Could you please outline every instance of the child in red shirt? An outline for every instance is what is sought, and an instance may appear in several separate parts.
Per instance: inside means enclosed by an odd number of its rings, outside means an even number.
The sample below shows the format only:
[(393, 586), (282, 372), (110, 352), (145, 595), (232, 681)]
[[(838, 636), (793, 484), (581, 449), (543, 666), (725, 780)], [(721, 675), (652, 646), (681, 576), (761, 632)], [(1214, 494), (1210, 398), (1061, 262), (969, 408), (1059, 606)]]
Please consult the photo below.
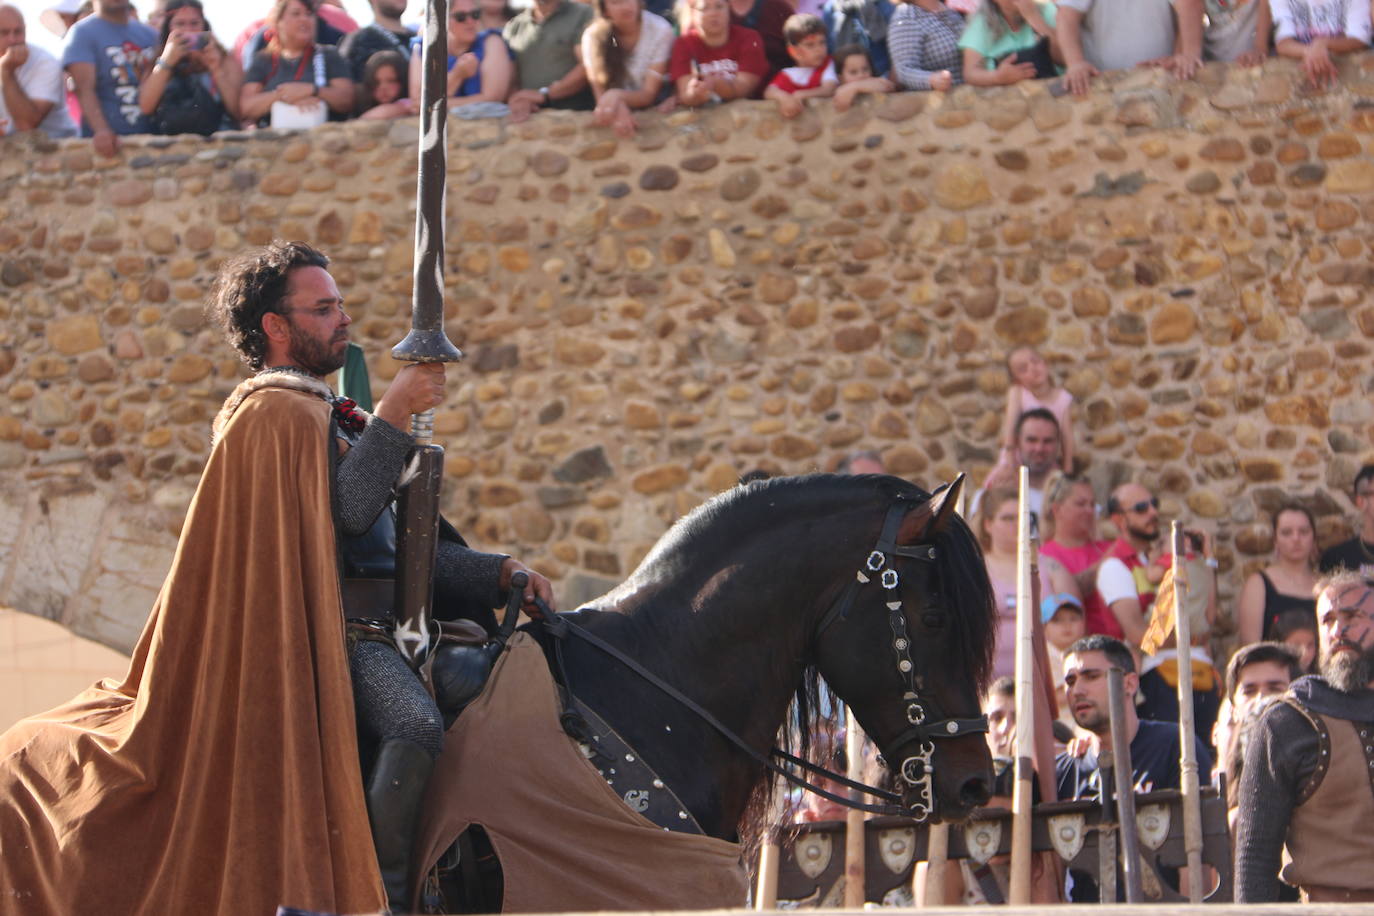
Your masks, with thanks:
[(784, 36), (787, 42), (787, 51), (796, 65), (779, 71), (770, 83), (764, 94), (765, 98), (773, 99), (784, 117), (791, 118), (802, 112), (804, 99), (829, 97), (834, 94), (839, 82), (834, 65), (829, 56), (826, 29), (822, 20), (815, 15), (799, 13), (788, 18), (784, 25)]
[(761, 39), (756, 31), (730, 23), (730, 9), (726, 0), (690, 0), (691, 26), (673, 45), (669, 70), (680, 104), (696, 107), (711, 102), (753, 97), (769, 71)]

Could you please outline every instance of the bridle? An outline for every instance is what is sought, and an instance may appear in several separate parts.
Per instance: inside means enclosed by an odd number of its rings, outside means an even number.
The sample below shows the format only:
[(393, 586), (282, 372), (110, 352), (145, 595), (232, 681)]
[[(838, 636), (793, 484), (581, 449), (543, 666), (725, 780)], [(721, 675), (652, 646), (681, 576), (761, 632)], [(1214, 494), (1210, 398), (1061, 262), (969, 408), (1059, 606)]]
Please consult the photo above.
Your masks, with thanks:
[[(887, 596), (885, 601), (892, 633), (892, 649), (898, 674), (904, 684), (903, 700), (909, 725), (892, 743), (893, 749), (919, 741), (919, 750), (902, 761), (899, 772), (903, 781), (917, 793), (917, 800), (901, 812), (921, 823), (931, 816), (935, 808), (933, 785), (935, 740), (989, 731), (986, 715), (969, 718), (945, 717), (932, 697), (920, 695), (917, 675), (910, 651), (911, 644), (899, 589), (900, 578), (895, 565), (895, 558), (906, 557), (933, 564), (938, 548), (929, 544), (906, 546), (896, 544), (896, 535), (911, 505), (900, 498), (889, 508), (877, 543), (856, 575), (822, 618), (817, 630), (817, 640), (833, 623), (846, 621), (861, 589), (872, 583), (875, 577)], [(938, 595), (932, 595), (933, 602), (938, 602)]]
[[(904, 759), (899, 771), (903, 780), (918, 793), (918, 800), (905, 806), (900, 794), (860, 782), (774, 747), (767, 756), (754, 749), (707, 710), (610, 643), (570, 620), (566, 615), (550, 613), (542, 601), (536, 601), (545, 615), (539, 623), (554, 642), (556, 665), (564, 687), (568, 688), (562, 657), (562, 640), (571, 634), (602, 651), (650, 683), (703, 720), (737, 748), (789, 782), (843, 806), (877, 814), (906, 816), (923, 823), (936, 811), (933, 784), (935, 739), (959, 737), (988, 731), (987, 717), (961, 718), (944, 717), (932, 697), (921, 697), (900, 595), (895, 558), (904, 557), (934, 563), (938, 549), (933, 545), (902, 546), (894, 543), (903, 519), (912, 506), (912, 500), (900, 497), (888, 509), (880, 535), (864, 563), (824, 615), (816, 631), (816, 640), (835, 622), (847, 620), (861, 590), (876, 578), (885, 592), (896, 668), (904, 683), (903, 700), (909, 725), (891, 745), (895, 750), (913, 741), (919, 742), (918, 752)], [(882, 800), (884, 804), (859, 802), (828, 791), (793, 771), (794, 767)], [(565, 710), (563, 726), (571, 734), (577, 731), (576, 714)], [(791, 767), (779, 765), (771, 757), (780, 758)], [(508, 613), (508, 623), (513, 625), (514, 615)]]

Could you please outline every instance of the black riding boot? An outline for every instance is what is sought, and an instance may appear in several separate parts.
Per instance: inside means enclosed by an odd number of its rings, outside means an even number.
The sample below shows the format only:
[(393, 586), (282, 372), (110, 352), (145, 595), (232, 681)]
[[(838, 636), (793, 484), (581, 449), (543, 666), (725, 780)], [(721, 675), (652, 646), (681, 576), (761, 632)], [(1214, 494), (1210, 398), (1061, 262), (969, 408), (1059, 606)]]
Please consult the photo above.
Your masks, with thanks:
[(426, 750), (417, 743), (403, 739), (393, 739), (381, 743), (367, 788), (366, 799), (375, 848), (391, 913), (410, 913), (408, 887), (412, 862), (412, 850), (419, 808), (435, 762)]

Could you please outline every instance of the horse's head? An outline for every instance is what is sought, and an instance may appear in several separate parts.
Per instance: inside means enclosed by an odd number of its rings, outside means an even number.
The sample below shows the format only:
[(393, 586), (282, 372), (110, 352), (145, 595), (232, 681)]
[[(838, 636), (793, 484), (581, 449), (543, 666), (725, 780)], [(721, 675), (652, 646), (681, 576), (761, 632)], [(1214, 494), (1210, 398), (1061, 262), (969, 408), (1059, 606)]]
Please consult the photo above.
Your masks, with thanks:
[(835, 692), (849, 704), (863, 728), (874, 739), (901, 786), (903, 806), (917, 819), (960, 820), (990, 797), (991, 759), (983, 735), (987, 725), (980, 708), (980, 695), (988, 676), (996, 630), (991, 590), (977, 542), (953, 508), (963, 477), (924, 500), (899, 499), (889, 505), (871, 551), (857, 558), (856, 582), (847, 586), (822, 619), (815, 651), (818, 670)]

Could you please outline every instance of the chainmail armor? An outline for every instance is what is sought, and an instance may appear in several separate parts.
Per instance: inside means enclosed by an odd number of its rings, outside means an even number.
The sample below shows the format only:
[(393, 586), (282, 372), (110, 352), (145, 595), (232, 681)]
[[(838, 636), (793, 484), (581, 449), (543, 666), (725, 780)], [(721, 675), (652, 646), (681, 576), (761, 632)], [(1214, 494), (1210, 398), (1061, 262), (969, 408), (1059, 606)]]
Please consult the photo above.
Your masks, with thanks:
[(379, 744), (395, 739), (409, 740), (423, 747), (433, 758), (437, 758), (442, 747), (444, 723), (435, 703), (394, 647), (376, 640), (358, 639), (350, 651), (350, 670), (354, 688), (356, 714), (360, 728)]
[[(395, 495), (394, 489), (414, 446), (413, 438), (375, 415), (364, 431), (356, 436), (340, 431), (340, 436), (351, 445), (339, 460), (336, 479), (340, 533), (345, 536), (357, 536), (367, 532), (380, 513), (391, 505)], [(501, 565), (508, 555), (481, 552), (441, 538), (438, 544), (435, 573), (436, 586), (441, 592), (460, 592), (470, 597), (473, 603), (483, 608), (498, 607), (503, 601), (498, 587)], [(444, 617), (444, 607), (435, 607), (436, 616)]]
[[(1317, 768), (1318, 736), (1310, 723), (1298, 712), (1281, 702), (1266, 711), (1254, 728), (1247, 751), (1238, 794), (1239, 817), (1236, 826), (1235, 896), (1237, 902), (1273, 902), (1279, 900), (1281, 854), (1293, 809), (1299, 802), (1300, 789)], [(1306, 677), (1294, 682), (1290, 689), (1309, 708), (1329, 716), (1355, 721), (1374, 721), (1374, 691), (1363, 690), (1353, 694), (1336, 690), (1318, 677)]]

